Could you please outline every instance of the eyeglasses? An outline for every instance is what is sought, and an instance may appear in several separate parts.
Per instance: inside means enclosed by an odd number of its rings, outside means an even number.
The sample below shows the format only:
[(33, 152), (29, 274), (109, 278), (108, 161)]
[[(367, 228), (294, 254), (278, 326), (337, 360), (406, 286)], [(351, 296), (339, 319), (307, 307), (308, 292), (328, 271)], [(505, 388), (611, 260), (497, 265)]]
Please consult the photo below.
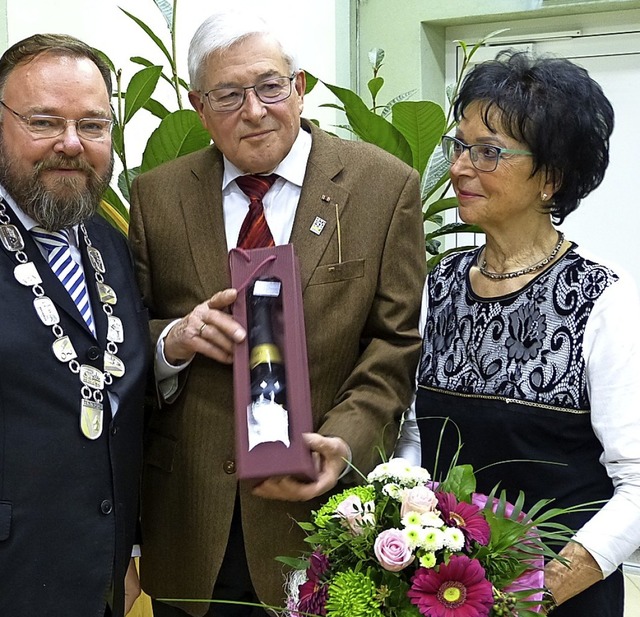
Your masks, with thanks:
[(96, 141), (102, 140), (107, 137), (110, 133), (113, 123), (112, 119), (100, 118), (92, 118), (70, 119), (59, 116), (55, 116), (40, 114), (34, 114), (27, 116), (20, 114), (8, 106), (5, 102), (0, 100), (0, 104), (22, 121), (26, 126), (30, 133), (37, 139), (52, 138), (63, 134), (66, 129), (67, 124), (71, 123), (75, 124), (76, 129), (78, 136), (82, 139)]
[(213, 89), (203, 94), (207, 99), (212, 110), (222, 112), (228, 112), (235, 111), (241, 108), (244, 103), (248, 90), (253, 90), (260, 101), (266, 104), (272, 104), (280, 102), (286, 99), (291, 95), (292, 89), (292, 82), (298, 73), (294, 73), (289, 77), (275, 77), (263, 80), (251, 86), (243, 87), (226, 87)]
[(477, 170), (485, 172), (492, 172), (496, 170), (500, 159), (503, 155), (523, 155), (532, 156), (532, 152), (524, 150), (502, 148), (496, 146), (485, 144), (480, 144), (468, 145), (453, 137), (448, 136), (444, 136), (441, 143), (444, 156), (447, 161), (452, 164), (456, 162), (467, 149), (472, 164)]

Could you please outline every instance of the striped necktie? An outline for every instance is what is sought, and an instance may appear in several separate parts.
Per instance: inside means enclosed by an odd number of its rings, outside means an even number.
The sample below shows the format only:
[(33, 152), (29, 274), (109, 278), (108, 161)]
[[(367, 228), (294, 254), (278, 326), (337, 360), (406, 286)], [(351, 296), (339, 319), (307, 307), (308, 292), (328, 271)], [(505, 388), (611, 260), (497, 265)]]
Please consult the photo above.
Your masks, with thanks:
[(246, 216), (241, 227), (238, 239), (237, 248), (250, 249), (268, 247), (273, 247), (275, 243), (264, 215), (264, 209), (262, 199), (278, 177), (277, 173), (266, 176), (256, 175), (247, 175), (238, 177), (235, 182), (250, 199), (249, 211)]
[(69, 238), (70, 230), (66, 229), (58, 231), (49, 231), (39, 227), (34, 227), (31, 231), (34, 238), (44, 250), (51, 268), (70, 295), (84, 320), (94, 335), (96, 334), (90, 306), (90, 301), (83, 272), (78, 263), (73, 260), (70, 249)]

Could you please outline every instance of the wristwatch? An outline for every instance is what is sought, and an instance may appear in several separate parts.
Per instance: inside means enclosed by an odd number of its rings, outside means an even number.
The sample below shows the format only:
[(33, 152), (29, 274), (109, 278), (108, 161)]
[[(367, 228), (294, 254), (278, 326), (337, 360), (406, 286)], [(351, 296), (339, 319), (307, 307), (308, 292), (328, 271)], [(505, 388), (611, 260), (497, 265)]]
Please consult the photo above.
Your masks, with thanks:
[(553, 611), (558, 605), (554, 596), (552, 592), (549, 588), (545, 587), (543, 591), (541, 605), (544, 611), (547, 615)]

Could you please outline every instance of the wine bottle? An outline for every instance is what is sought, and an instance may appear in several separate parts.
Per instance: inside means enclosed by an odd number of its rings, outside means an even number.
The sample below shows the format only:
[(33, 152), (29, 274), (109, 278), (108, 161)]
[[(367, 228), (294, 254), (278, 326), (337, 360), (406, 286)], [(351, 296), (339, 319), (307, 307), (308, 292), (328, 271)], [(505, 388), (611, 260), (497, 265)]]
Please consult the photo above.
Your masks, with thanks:
[(250, 290), (248, 299), (249, 317), (250, 381), (250, 391), (251, 403), (248, 410), (248, 417), (250, 436), (250, 447), (265, 441), (281, 441), (289, 446), (288, 425), (288, 414), (286, 410), (286, 385), (285, 368), (281, 352), (274, 337), (274, 317), (279, 313), (281, 282), (271, 279), (258, 279)]

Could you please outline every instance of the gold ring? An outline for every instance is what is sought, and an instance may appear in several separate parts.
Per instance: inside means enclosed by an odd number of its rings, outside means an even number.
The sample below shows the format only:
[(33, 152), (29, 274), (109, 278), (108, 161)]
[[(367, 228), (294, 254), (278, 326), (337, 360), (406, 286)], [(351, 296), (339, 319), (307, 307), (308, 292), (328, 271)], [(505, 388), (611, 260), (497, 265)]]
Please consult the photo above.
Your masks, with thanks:
[(203, 336), (202, 335), (204, 329), (208, 324), (203, 322), (199, 330), (199, 336)]

